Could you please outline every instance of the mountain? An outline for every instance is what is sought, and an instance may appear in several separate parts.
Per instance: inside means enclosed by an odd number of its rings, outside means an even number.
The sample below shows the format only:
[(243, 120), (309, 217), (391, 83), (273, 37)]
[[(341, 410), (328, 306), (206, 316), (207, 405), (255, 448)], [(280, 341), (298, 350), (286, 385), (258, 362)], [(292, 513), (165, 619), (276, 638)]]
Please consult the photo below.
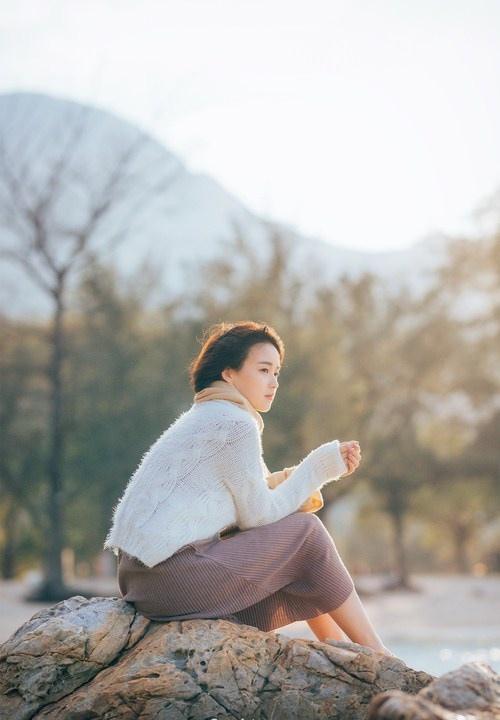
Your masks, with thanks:
[[(352, 250), (315, 238), (301, 235), (285, 224), (271, 223), (247, 209), (239, 200), (206, 174), (190, 172), (178, 157), (142, 130), (107, 111), (72, 101), (42, 94), (18, 92), (0, 95), (0, 143), (6, 153), (8, 174), (23, 176), (18, 202), (41, 195), (50, 185), (50, 170), (61, 153), (68, 153), (48, 224), (49, 233), (68, 254), (71, 247), (59, 230), (63, 227), (80, 228), (92, 206), (102, 198), (119, 156), (136, 142), (142, 151), (133, 157), (124, 174), (124, 186), (130, 188), (98, 225), (92, 241), (93, 250), (108, 246), (110, 237), (118, 236), (102, 256), (114, 262), (124, 277), (130, 277), (146, 258), (159, 271), (162, 281), (162, 294), (151, 301), (153, 305), (181, 291), (189, 281), (186, 265), (224, 254), (235, 230), (248, 240), (255, 255), (264, 261), (267, 256), (269, 235), (276, 227), (289, 238), (293, 249), (291, 267), (300, 272), (311, 260), (328, 283), (343, 274), (354, 277), (369, 270), (379, 276), (392, 288), (406, 283), (414, 292), (420, 292), (428, 285), (430, 274), (444, 256), (446, 242), (438, 237), (425, 239), (406, 250), (367, 252)], [(52, 303), (19, 266), (3, 260), (0, 266), (0, 310), (13, 317), (42, 317), (48, 313)], [(0, 209), (2, 246), (16, 246), (20, 239), (9, 229), (13, 223), (5, 223)], [(0, 203), (5, 194), (5, 171), (0, 166)], [(27, 232), (22, 219), (23, 211), (16, 211), (20, 232)], [(312, 286), (319, 276), (313, 271), (310, 276)], [(141, 197), (149, 198), (142, 207), (136, 200)], [(40, 265), (40, 274), (47, 271)]]

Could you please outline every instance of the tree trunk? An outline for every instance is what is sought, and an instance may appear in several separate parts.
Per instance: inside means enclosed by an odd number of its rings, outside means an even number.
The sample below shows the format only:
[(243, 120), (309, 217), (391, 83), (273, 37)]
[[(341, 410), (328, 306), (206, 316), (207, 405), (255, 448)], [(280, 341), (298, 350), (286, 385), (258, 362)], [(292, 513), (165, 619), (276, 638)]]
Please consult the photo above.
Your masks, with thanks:
[(395, 582), (390, 584), (391, 589), (403, 588), (408, 589), (412, 588), (409, 578), (407, 559), (404, 541), (404, 512), (395, 509), (390, 510), (390, 516), (393, 526), (394, 552), (396, 572), (396, 577)]
[(397, 514), (393, 516), (395, 536), (396, 564), (397, 573), (400, 584), (404, 586), (408, 586), (408, 574), (405, 549), (404, 544), (404, 539), (403, 514)]
[(62, 420), (63, 404), (62, 370), (64, 351), (64, 338), (63, 319), (64, 307), (63, 300), (64, 278), (60, 277), (57, 290), (54, 294), (56, 304), (52, 322), (50, 363), (48, 369), (51, 414), (50, 423), (50, 448), (47, 466), (48, 479), (47, 510), (49, 521), (49, 536), (45, 539), (44, 578), (40, 586), (34, 589), (26, 599), (33, 601), (58, 601), (68, 598), (74, 593), (64, 585), (62, 562), (62, 551), (64, 539), (63, 524), (63, 495), (62, 482), (64, 443), (64, 433)]
[(1, 577), (5, 580), (13, 579), (15, 576), (15, 552), (16, 522), (19, 512), (15, 505), (14, 501), (11, 499), (7, 506), (4, 524), (4, 545), (2, 550), (1, 563)]
[(456, 568), (459, 573), (467, 574), (469, 570), (469, 565), (467, 555), (467, 544), (469, 537), (468, 527), (464, 523), (457, 522), (452, 528), (454, 542), (455, 562)]

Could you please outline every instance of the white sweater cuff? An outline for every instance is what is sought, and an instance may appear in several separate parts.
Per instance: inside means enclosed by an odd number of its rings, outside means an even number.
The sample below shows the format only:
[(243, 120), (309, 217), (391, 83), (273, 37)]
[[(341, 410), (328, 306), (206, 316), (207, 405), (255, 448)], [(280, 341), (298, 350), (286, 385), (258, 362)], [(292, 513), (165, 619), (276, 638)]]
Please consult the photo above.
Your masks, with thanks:
[(323, 444), (317, 447), (315, 453), (321, 474), (330, 481), (338, 478), (349, 470), (343, 459), (340, 449), (340, 444), (339, 440), (335, 440)]

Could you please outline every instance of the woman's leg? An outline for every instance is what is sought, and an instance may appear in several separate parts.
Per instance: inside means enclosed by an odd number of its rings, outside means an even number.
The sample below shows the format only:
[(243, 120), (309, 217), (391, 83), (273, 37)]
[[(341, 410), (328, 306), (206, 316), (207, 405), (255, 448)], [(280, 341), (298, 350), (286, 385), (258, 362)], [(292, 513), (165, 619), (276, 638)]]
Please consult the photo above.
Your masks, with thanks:
[(333, 619), (329, 613), (325, 613), (316, 617), (306, 620), (311, 630), (317, 638), (319, 640), (323, 642), (328, 638), (335, 640), (349, 641), (349, 639)]
[(377, 651), (387, 652), (391, 654), (384, 645), (381, 639), (378, 635), (367, 614), (355, 589), (354, 588), (346, 601), (336, 609), (329, 611), (329, 614), (340, 627), (349, 637), (353, 642), (364, 645)]

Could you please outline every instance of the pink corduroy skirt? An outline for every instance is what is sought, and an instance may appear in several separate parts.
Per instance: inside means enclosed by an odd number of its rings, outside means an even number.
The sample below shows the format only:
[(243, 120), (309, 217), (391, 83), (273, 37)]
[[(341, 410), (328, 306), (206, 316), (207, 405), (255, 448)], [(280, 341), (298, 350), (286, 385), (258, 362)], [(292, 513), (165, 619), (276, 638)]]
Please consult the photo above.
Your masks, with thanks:
[(273, 523), (186, 544), (170, 557), (151, 568), (120, 550), (118, 566), (118, 583), (123, 599), (133, 604), (138, 612), (153, 620), (166, 621), (199, 618), (217, 618), (253, 626), (263, 631), (270, 631), (299, 620), (307, 620), (337, 608), (348, 598), (354, 588), (354, 583), (337, 550), (335, 543), (322, 522), (315, 514), (297, 511)]

